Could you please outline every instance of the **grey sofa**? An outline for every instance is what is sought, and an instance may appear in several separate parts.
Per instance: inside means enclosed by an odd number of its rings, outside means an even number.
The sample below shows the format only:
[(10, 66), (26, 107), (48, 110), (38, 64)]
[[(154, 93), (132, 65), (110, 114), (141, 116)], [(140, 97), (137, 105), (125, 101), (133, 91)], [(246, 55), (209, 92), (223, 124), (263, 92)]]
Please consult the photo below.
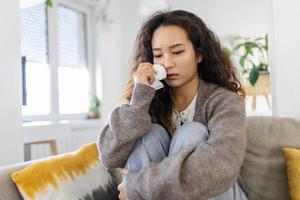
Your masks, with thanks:
[[(288, 147), (300, 148), (300, 119), (265, 117), (247, 117), (247, 130), (248, 140), (246, 156), (241, 171), (241, 176), (244, 183), (243, 188), (247, 191), (249, 200), (289, 200), (288, 183), (284, 160), (281, 151), (281, 147), (285, 146)], [(11, 172), (25, 167), (31, 162), (27, 162), (0, 168), (0, 200), (15, 200), (22, 199), (10, 178)]]

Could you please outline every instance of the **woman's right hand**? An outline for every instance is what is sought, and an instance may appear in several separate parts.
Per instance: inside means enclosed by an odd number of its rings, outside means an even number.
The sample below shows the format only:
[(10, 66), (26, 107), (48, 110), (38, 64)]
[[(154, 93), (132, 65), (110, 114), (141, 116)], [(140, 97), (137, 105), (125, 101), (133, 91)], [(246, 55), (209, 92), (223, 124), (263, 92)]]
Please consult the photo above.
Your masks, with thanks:
[(155, 72), (151, 63), (144, 62), (146, 63), (144, 63), (139, 64), (139, 65), (136, 72), (134, 74), (134, 82), (150, 86), (151, 85), (152, 85), (155, 79)]

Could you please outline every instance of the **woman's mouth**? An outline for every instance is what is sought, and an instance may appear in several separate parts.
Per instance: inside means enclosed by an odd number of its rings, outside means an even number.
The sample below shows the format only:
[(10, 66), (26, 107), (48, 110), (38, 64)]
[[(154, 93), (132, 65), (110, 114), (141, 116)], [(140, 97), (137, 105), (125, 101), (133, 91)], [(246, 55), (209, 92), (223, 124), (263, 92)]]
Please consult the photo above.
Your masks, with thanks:
[(167, 74), (167, 78), (165, 79), (170, 80), (176, 80), (178, 76), (178, 74)]

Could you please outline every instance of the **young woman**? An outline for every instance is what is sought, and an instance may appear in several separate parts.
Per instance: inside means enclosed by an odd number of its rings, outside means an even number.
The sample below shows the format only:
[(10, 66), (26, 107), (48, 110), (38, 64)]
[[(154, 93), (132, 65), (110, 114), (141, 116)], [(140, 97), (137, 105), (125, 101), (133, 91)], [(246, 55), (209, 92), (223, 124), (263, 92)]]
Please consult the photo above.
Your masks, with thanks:
[[(99, 146), (101, 158), (104, 166), (108, 168), (123, 168), (124, 181), (119, 185), (119, 198), (133, 200), (138, 199), (153, 200), (205, 200), (209, 199), (228, 200), (242, 200), (247, 199), (237, 180), (244, 157), (246, 146), (244, 91), (237, 77), (235, 69), (228, 57), (222, 52), (220, 44), (213, 32), (209, 30), (202, 20), (190, 12), (178, 10), (167, 12), (158, 12), (151, 16), (142, 26), (136, 41), (136, 50), (133, 61), (133, 67), (131, 71), (131, 78), (124, 93), (123, 98), (126, 102), (112, 111), (108, 123), (103, 129), (99, 137)], [(162, 81), (164, 85), (163, 89), (155, 90), (152, 86), (156, 76), (152, 64), (160, 64), (166, 69), (167, 77)]]

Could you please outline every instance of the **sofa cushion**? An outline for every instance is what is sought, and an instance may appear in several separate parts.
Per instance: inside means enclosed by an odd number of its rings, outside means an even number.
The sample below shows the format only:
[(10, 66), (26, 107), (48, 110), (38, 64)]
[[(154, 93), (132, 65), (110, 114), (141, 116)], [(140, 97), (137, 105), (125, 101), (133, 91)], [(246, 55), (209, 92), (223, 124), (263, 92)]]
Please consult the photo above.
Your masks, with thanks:
[(294, 148), (300, 148), (300, 120), (287, 118), (261, 117), (247, 117), (247, 134), (248, 138), (246, 155), (241, 170), (241, 176), (245, 184), (249, 200), (260, 200), (264, 199), (281, 200), (290, 200), (288, 185), (288, 182), (284, 160), (283, 156), (280, 148), (288, 146)]
[(94, 199), (106, 199), (108, 200), (117, 199), (118, 195), (117, 186), (117, 182), (113, 180), (113, 178), (107, 169), (103, 167), (100, 161), (97, 147), (95, 143), (94, 143), (83, 146), (76, 152), (46, 159), (34, 163), (19, 171), (14, 172), (11, 176), (18, 188), (24, 199)]
[(288, 180), (290, 193), (292, 200), (299, 200), (300, 198), (300, 149), (296, 149), (285, 147), (282, 149), (286, 164), (287, 168), (287, 170)]

